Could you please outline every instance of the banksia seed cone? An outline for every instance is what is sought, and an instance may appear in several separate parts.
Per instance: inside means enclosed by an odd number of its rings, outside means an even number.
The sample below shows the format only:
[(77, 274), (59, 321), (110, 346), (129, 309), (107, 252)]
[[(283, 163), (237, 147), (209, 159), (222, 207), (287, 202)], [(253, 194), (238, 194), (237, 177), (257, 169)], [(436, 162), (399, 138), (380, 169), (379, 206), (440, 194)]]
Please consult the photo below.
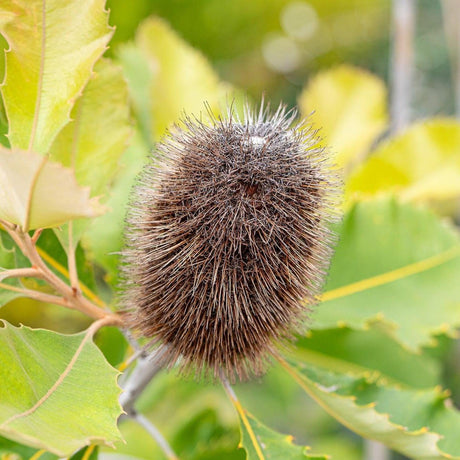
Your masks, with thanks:
[(131, 325), (143, 335), (165, 346), (163, 356), (166, 363), (171, 364), (181, 358), (184, 367), (194, 367), (197, 371), (210, 370), (215, 375), (221, 370), (233, 380), (236, 376), (243, 378), (252, 373), (259, 374), (265, 369), (268, 355), (276, 353), (275, 346), (298, 331), (322, 284), (331, 254), (332, 235), (328, 227), (336, 212), (337, 180), (328, 163), (324, 150), (315, 146), (318, 140), (311, 129), (302, 124), (292, 125), (296, 113), (287, 111), (282, 105), (272, 116), (263, 106), (257, 116), (248, 110), (242, 122), (230, 111), (226, 119), (213, 119), (211, 126), (188, 118), (157, 146), (157, 153), (145, 168), (135, 191), (127, 225), (127, 247), (124, 254), (124, 301), (131, 313)]

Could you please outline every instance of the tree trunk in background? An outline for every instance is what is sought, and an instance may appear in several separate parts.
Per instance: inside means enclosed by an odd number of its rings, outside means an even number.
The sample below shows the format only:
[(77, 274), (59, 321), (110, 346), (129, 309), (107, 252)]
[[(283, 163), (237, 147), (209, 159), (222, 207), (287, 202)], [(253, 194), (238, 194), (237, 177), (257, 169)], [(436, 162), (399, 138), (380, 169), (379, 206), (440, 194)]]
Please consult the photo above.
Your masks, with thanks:
[(416, 0), (393, 0), (392, 13), (392, 53), (390, 70), (391, 74), (390, 79), (390, 88), (391, 132), (396, 133), (403, 129), (410, 121), (411, 100), (413, 79), (413, 67), (414, 43), (415, 22)]

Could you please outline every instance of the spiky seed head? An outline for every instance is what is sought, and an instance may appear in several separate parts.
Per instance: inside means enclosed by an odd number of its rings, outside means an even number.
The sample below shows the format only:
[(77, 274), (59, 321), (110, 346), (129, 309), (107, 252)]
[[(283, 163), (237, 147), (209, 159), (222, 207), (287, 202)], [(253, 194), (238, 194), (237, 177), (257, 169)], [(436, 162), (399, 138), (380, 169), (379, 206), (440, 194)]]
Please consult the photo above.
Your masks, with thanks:
[(336, 198), (339, 186), (325, 151), (318, 147), (317, 133), (304, 123), (293, 124), (296, 113), (281, 106), (273, 115), (262, 105), (257, 115), (246, 108), (244, 120), (240, 120), (230, 109), (226, 118), (212, 118), (210, 125), (188, 117), (158, 144), (136, 187), (128, 216), (124, 257), (124, 301), (129, 310), (132, 326), (144, 336), (162, 345), (164, 362), (171, 364), (180, 359), (184, 367), (216, 374), (222, 371), (232, 380), (264, 372), (270, 355), (276, 353), (277, 346), (298, 331), (315, 301), (324, 279), (331, 253), (332, 235), (330, 225), (337, 213)]

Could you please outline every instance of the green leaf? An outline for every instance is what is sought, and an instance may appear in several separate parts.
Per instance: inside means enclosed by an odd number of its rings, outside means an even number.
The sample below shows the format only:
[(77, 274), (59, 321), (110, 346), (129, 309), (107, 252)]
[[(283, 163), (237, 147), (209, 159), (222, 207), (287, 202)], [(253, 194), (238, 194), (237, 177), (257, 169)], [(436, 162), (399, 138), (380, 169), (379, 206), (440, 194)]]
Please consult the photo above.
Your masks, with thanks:
[(124, 360), (129, 344), (119, 329), (115, 327), (105, 327), (99, 331), (95, 338), (95, 342), (101, 350), (109, 363), (113, 366), (118, 366)]
[(238, 411), (240, 421), (241, 435), (241, 441), (242, 447), (247, 451), (247, 460), (267, 460), (271, 459), (296, 460), (303, 460), (307, 459), (314, 460), (326, 460), (331, 457), (323, 455), (313, 455), (308, 453), (310, 447), (299, 446), (292, 443), (293, 438), (289, 435), (282, 435), (268, 428), (254, 417), (239, 406)]
[(179, 119), (184, 111), (190, 114), (197, 114), (205, 110), (204, 101), (208, 102), (214, 111), (218, 108), (221, 87), (217, 76), (203, 55), (191, 47), (183, 40), (161, 19), (153, 17), (146, 20), (141, 24), (137, 32), (135, 43), (143, 54), (153, 72), (152, 82), (150, 88), (151, 114), (152, 125), (151, 130), (156, 140), (160, 138), (168, 127)]
[[(0, 459), (3, 460), (30, 460), (39, 450), (30, 447), (16, 442), (0, 436)], [(58, 460), (58, 457), (56, 455), (46, 452), (38, 454), (40, 460)]]
[(45, 154), (57, 134), (69, 120), (69, 114), (76, 99), (89, 79), (93, 65), (105, 50), (112, 33), (111, 29), (108, 25), (108, 14), (104, 9), (105, 0), (70, 0), (63, 2), (59, 0), (4, 0), (0, 9), (0, 15), (10, 19), (0, 22), (1, 31), (10, 47), (6, 55), (6, 76), (2, 89), (2, 93), (9, 122), (9, 139), (12, 146)]
[[(127, 86), (123, 76), (121, 67), (116, 65), (108, 59), (102, 59), (95, 66), (95, 72), (74, 107), (71, 114), (72, 120), (58, 135), (51, 147), (50, 158), (61, 163), (65, 166), (74, 169), (77, 180), (80, 185), (90, 186), (91, 196), (107, 196), (110, 187), (119, 167), (119, 160), (127, 145), (128, 139), (131, 133)], [(66, 226), (55, 232), (65, 248), (66, 252), (73, 251), (81, 236), (89, 224), (89, 220), (79, 220), (72, 223), (71, 230)]]
[(77, 183), (72, 171), (35, 153), (16, 150), (10, 151), (0, 146), (0, 219), (19, 225), (25, 230), (47, 227), (57, 226), (71, 220), (83, 217), (93, 217), (102, 213), (105, 209), (94, 198), (90, 200), (88, 188), (81, 188)]
[(123, 77), (121, 68), (107, 59), (102, 59), (96, 64), (94, 75), (85, 88), (82, 95), (77, 101), (72, 111), (72, 120), (59, 134), (50, 149), (50, 158), (74, 170), (78, 183), (83, 186), (91, 186), (91, 196), (99, 196), (107, 193), (109, 186), (119, 167), (119, 159), (126, 147), (131, 132), (129, 114), (127, 85)]
[(388, 120), (386, 101), (387, 94), (384, 83), (378, 78), (363, 70), (347, 66), (340, 67), (322, 72), (315, 76), (303, 91), (299, 99), (300, 112), (304, 116), (309, 116), (315, 127), (320, 129), (320, 133), (324, 138), (324, 144), (329, 146), (333, 153), (337, 153), (336, 160), (339, 165), (346, 165), (357, 160), (368, 151), (374, 141), (384, 130)]
[[(42, 233), (37, 243), (38, 250), (40, 255), (50, 266), (52, 270), (66, 282), (69, 280), (67, 254), (57, 235), (59, 231), (54, 231), (50, 229), (46, 229)], [(79, 280), (86, 288), (94, 291), (95, 287), (94, 272), (92, 264), (88, 259), (81, 245), (77, 245), (75, 257)]]
[(347, 197), (353, 200), (373, 197), (377, 194), (384, 192), (391, 192), (396, 194), (404, 200), (419, 201), (440, 201), (455, 198), (460, 195), (460, 123), (454, 120), (444, 119), (435, 119), (416, 124), (403, 133), (382, 144), (350, 177), (346, 189)]
[(22, 327), (13, 327), (4, 321), (4, 327), (0, 329), (0, 379), (3, 383), (0, 387), (0, 434), (17, 441), (38, 448), (43, 448), (60, 456), (69, 456), (78, 449), (90, 443), (102, 443), (109, 445), (121, 439), (116, 423), (121, 410), (118, 400), (120, 389), (116, 383), (117, 371), (109, 365), (98, 348), (92, 341), (92, 329), (73, 335), (64, 335), (45, 330)]
[(90, 445), (90, 446), (84, 448), (79, 451), (72, 456), (69, 460), (97, 460), (99, 448), (98, 447), (94, 445)]
[(121, 45), (117, 50), (117, 56), (123, 68), (124, 74), (128, 84), (129, 92), (134, 114), (137, 120), (140, 132), (141, 132), (145, 142), (149, 148), (153, 147), (154, 143), (152, 135), (152, 125), (153, 127), (151, 104), (151, 90), (154, 80), (154, 72), (144, 54), (141, 50), (132, 43)]
[(118, 277), (119, 252), (122, 248), (124, 223), (131, 190), (135, 182), (136, 177), (147, 159), (148, 151), (139, 133), (135, 133), (131, 144), (122, 157), (121, 162), (124, 166), (114, 182), (107, 205), (109, 211), (102, 216), (91, 220), (89, 227), (83, 236), (82, 243), (90, 258), (100, 264), (109, 274), (111, 283), (115, 284)]
[(437, 388), (425, 390), (416, 390), (405, 387), (383, 385), (377, 377), (363, 378), (345, 374), (333, 373), (306, 363), (289, 364), (281, 360), (283, 366), (308, 394), (333, 416), (350, 429), (364, 437), (382, 442), (391, 448), (407, 456), (423, 460), (460, 459), (460, 439), (458, 435), (460, 428), (460, 413), (452, 408), (446, 393)]
[(451, 226), (429, 211), (406, 204), (399, 204), (391, 199), (381, 199), (357, 204), (347, 213), (339, 230), (340, 240), (331, 264), (329, 280), (311, 325), (311, 329), (329, 329), (341, 324), (357, 329), (367, 329), (371, 323), (377, 322), (406, 347), (417, 351), (421, 346), (433, 343), (433, 335), (440, 333), (453, 334), (460, 321), (460, 248), (458, 232)]
[(336, 372), (347, 373), (357, 376), (364, 376), (379, 372), (386, 381), (395, 384), (409, 385), (415, 388), (422, 388), (433, 387), (439, 383), (441, 371), (439, 362), (424, 353), (412, 353), (390, 337), (385, 332), (374, 327), (364, 331), (342, 327), (333, 329), (317, 330), (311, 330), (306, 337), (300, 337), (296, 342), (294, 354), (300, 361), (327, 368)]
[(12, 286), (20, 289), (20, 281), (16, 278), (2, 280), (2, 271), (12, 269), (18, 267), (18, 252), (17, 248), (12, 240), (6, 232), (0, 229), (0, 308), (16, 298), (21, 297), (20, 293), (8, 289), (8, 286)]
[(16, 267), (16, 247), (12, 240), (9, 236), (4, 230), (0, 230), (0, 270), (5, 269), (10, 269)]
[[(4, 286), (0, 286), (0, 307), (1, 307), (5, 305), (11, 301), (17, 298), (21, 297), (21, 294), (17, 292), (10, 290), (9, 290)], [(16, 283), (1, 283), (4, 284), (10, 285), (12, 284), (18, 287)]]
[[(10, 146), (7, 136), (8, 128), (8, 122), (5, 111), (3, 102), (1, 99), (0, 104), (0, 144), (6, 147)], [(0, 51), (1, 53), (1, 49), (0, 47)], [(0, 39), (1, 41), (1, 36)]]
[(237, 426), (228, 426), (219, 413), (219, 407), (210, 407), (205, 403), (195, 408), (196, 413), (190, 414), (191, 410), (183, 413), (188, 415), (182, 418), (184, 422), (178, 424), (177, 430), (174, 435), (169, 437), (174, 451), (180, 459), (184, 458), (196, 460), (203, 458), (213, 459), (218, 458), (227, 457), (244, 460), (245, 456), (237, 447), (237, 440), (239, 435)]

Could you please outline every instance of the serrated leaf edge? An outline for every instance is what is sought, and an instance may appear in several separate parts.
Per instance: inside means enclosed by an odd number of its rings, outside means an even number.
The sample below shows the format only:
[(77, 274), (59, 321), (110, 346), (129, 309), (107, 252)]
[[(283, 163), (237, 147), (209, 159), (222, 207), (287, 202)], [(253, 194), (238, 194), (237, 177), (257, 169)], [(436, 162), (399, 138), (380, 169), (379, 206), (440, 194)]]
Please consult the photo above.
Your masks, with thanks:
[[(328, 391), (316, 382), (311, 381), (313, 386), (315, 386), (319, 391), (326, 392), (331, 396), (338, 399), (347, 400), (351, 401), (358, 407), (364, 409), (374, 409), (375, 413), (386, 420), (390, 426), (401, 432), (408, 436), (417, 436), (425, 434), (433, 437), (437, 455), (447, 459), (460, 459), (460, 457), (455, 457), (440, 450), (437, 444), (444, 436), (434, 432), (430, 431), (427, 427), (423, 427), (418, 430), (409, 431), (405, 426), (395, 423), (390, 420), (390, 414), (378, 412), (375, 408), (377, 404), (374, 402), (360, 406), (356, 402), (356, 396), (352, 395), (346, 396), (337, 394), (332, 391)], [(281, 357), (277, 357), (277, 360), (286, 371), (313, 400), (342, 424), (357, 433), (366, 438), (368, 437), (360, 433), (345, 420), (338, 416), (322, 401), (304, 384), (303, 379), (308, 378), (300, 374)], [(441, 391), (441, 389), (438, 385), (435, 389), (439, 395), (445, 398)]]
[[(68, 100), (68, 107), (67, 118), (62, 124), (60, 128), (55, 134), (54, 138), (49, 141), (50, 146), (58, 134), (71, 120), (71, 112), (76, 101), (82, 94), (84, 89), (94, 74), (94, 66), (108, 49), (108, 44), (115, 31), (115, 26), (110, 26), (109, 21), (109, 10), (103, 6), (102, 11), (106, 17), (106, 25), (108, 32), (104, 35), (99, 37), (99, 41), (106, 41), (106, 44), (98, 56), (93, 63), (88, 74), (88, 77), (74, 97)], [(40, 57), (41, 65), (40, 63), (39, 82), (37, 92), (37, 99), (34, 112), (33, 131), (30, 137), (28, 150), (31, 150), (34, 142), (36, 126), (38, 125), (39, 110), (41, 102), (41, 82), (43, 77), (44, 55), (43, 49)], [(42, 24), (44, 25), (42, 33), (42, 45), (45, 39), (46, 20), (43, 19), (46, 15), (46, 0), (42, 0), (42, 20)], [(9, 48), (4, 50), (5, 62), (6, 63), (7, 56), (12, 50), (11, 44), (6, 34), (2, 33), (3, 36), (8, 44)], [(8, 67), (5, 63), (4, 76), (3, 80), (0, 84), (0, 89), (4, 86), (7, 80)], [(17, 14), (11, 13), (11, 17), (8, 22), (16, 18)], [(5, 136), (9, 139), (10, 124), (8, 127), (8, 132)], [(8, 120), (8, 114), (5, 106), (5, 113)]]
[[(14, 430), (10, 430), (6, 425), (19, 418), (29, 415), (39, 408), (51, 395), (59, 386), (72, 369), (70, 364), (75, 364), (84, 347), (89, 340), (92, 341), (95, 331), (90, 327), (85, 331), (74, 334), (62, 334), (42, 328), (30, 328), (22, 324), (18, 327), (12, 325), (5, 320), (0, 319), (0, 325), (3, 324), (0, 330), (7, 327), (10, 327), (17, 330), (27, 329), (31, 331), (41, 331), (52, 332), (61, 336), (75, 336), (83, 335), (83, 339), (73, 356), (71, 360), (64, 371), (65, 375), (61, 378), (62, 374), (45, 395), (40, 398), (35, 405), (20, 414), (16, 414), (5, 421), (0, 426), (5, 432), (10, 432), (14, 433)], [(68, 452), (59, 451), (55, 449), (51, 449), (37, 438), (27, 435), (21, 434), (22, 437), (31, 441), (35, 446), (44, 448), (49, 452), (53, 453), (59, 456), (67, 456)], [(103, 438), (92, 436), (88, 436), (86, 445), (88, 446), (92, 444), (101, 443), (111, 448), (115, 448), (114, 442), (108, 441)], [(121, 372), (112, 366), (107, 361), (107, 363), (115, 372), (115, 382), (121, 394), (122, 390), (118, 384), (117, 380)], [(117, 400), (120, 411), (120, 415), (124, 413), (123, 409), (118, 399)], [(118, 430), (118, 440), (125, 441)], [(96, 346), (97, 351), (105, 358), (100, 349)]]

